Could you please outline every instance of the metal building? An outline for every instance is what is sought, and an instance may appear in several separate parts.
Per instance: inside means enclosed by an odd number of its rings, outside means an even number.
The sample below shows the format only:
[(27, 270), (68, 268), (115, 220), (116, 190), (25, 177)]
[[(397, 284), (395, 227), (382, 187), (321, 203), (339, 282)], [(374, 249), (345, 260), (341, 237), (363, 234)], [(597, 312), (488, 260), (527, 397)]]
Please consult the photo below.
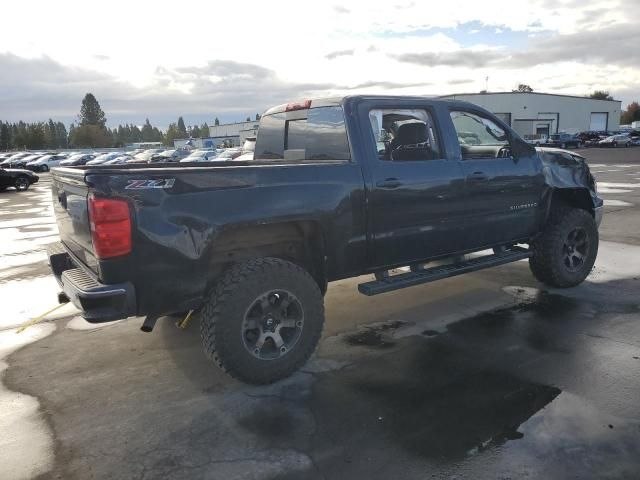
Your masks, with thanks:
[(226, 140), (231, 141), (233, 145), (239, 146), (243, 144), (247, 137), (256, 137), (259, 125), (259, 120), (254, 120), (247, 122), (238, 122), (209, 126), (209, 136), (216, 141), (217, 144), (221, 144)]
[(619, 123), (621, 112), (621, 102), (616, 100), (601, 100), (584, 97), (543, 93), (507, 92), (489, 92), (446, 95), (441, 98), (457, 99), (470, 102), (481, 106), (497, 115), (523, 137), (548, 135), (555, 133), (577, 133), (590, 130), (599, 131), (615, 131), (619, 129)]

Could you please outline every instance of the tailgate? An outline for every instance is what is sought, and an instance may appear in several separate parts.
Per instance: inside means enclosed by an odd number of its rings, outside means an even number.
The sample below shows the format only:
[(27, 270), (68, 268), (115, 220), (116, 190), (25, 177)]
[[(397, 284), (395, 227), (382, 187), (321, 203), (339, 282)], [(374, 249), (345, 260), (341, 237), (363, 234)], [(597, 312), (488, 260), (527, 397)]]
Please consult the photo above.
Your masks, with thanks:
[(92, 239), (88, 216), (87, 198), (89, 191), (84, 176), (84, 170), (62, 169), (54, 169), (52, 176), (52, 198), (54, 210), (61, 240), (70, 252), (95, 272), (97, 272), (97, 261), (93, 252)]

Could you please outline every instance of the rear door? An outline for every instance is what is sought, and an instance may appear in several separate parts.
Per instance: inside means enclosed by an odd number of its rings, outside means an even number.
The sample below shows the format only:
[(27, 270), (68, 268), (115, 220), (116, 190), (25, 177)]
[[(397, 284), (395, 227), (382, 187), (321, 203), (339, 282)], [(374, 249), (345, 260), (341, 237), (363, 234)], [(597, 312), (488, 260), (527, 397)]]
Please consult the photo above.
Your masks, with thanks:
[(405, 265), (432, 257), (457, 251), (460, 247), (459, 219), (464, 213), (464, 182), (459, 162), (447, 159), (444, 153), (442, 138), (432, 109), (426, 105), (401, 103), (397, 105), (364, 103), (360, 107), (360, 123), (366, 131), (363, 136), (367, 145), (366, 152), (371, 178), (371, 187), (368, 213), (373, 246), (373, 266), (377, 268), (398, 265)]
[(464, 248), (470, 250), (526, 237), (536, 230), (539, 219), (539, 210), (545, 183), (541, 164), (534, 149), (508, 131), (493, 118), (484, 112), (470, 108), (451, 108), (450, 116), (460, 144), (460, 164), (465, 181), (466, 194), (468, 198), (465, 224), (468, 228), (468, 234), (464, 236)]

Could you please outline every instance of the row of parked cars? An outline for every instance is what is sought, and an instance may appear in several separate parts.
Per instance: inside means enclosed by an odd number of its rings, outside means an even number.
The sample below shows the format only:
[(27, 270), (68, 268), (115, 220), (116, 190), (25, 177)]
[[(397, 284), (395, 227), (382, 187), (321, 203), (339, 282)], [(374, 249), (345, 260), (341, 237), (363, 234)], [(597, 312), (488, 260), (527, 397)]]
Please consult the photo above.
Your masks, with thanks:
[(242, 148), (181, 149), (165, 149), (161, 148), (149, 149), (139, 149), (127, 153), (119, 152), (93, 153), (71, 152), (66, 153), (46, 152), (24, 152), (0, 154), (0, 168), (25, 169), (37, 172), (48, 172), (52, 167), (65, 166), (96, 165), (110, 165), (144, 163), (184, 163), (214, 161), (247, 160), (252, 160), (255, 147), (255, 138), (248, 138)]
[(640, 145), (640, 132), (635, 131), (627, 132), (610, 132), (588, 131), (575, 134), (561, 133), (548, 136), (544, 135), (525, 135), (525, 139), (530, 143), (540, 146), (546, 146), (562, 148), (601, 147), (628, 147)]

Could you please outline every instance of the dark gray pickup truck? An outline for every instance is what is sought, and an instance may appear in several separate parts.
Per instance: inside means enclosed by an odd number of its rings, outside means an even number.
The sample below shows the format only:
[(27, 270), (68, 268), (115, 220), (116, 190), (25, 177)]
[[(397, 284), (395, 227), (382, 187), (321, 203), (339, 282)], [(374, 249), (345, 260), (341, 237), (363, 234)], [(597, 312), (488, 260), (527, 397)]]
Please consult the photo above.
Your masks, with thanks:
[[(233, 376), (250, 383), (269, 383), (290, 375), (308, 359), (320, 338), (324, 319), (323, 296), (330, 281), (367, 274), (376, 276), (358, 287), (362, 294), (375, 295), (526, 258), (536, 279), (555, 287), (572, 287), (583, 281), (592, 269), (598, 249), (598, 229), (603, 203), (597, 195), (596, 184), (582, 156), (562, 150), (534, 149), (497, 117), (473, 104), (413, 97), (354, 96), (280, 105), (262, 115), (253, 161), (70, 167), (53, 170), (52, 194), (61, 240), (49, 253), (51, 267), (61, 286), (60, 301), (72, 301), (92, 323), (145, 315), (143, 330), (150, 331), (158, 317), (192, 310), (199, 319), (204, 349), (212, 360)], [(390, 274), (392, 268), (409, 265), (409, 272)]]

